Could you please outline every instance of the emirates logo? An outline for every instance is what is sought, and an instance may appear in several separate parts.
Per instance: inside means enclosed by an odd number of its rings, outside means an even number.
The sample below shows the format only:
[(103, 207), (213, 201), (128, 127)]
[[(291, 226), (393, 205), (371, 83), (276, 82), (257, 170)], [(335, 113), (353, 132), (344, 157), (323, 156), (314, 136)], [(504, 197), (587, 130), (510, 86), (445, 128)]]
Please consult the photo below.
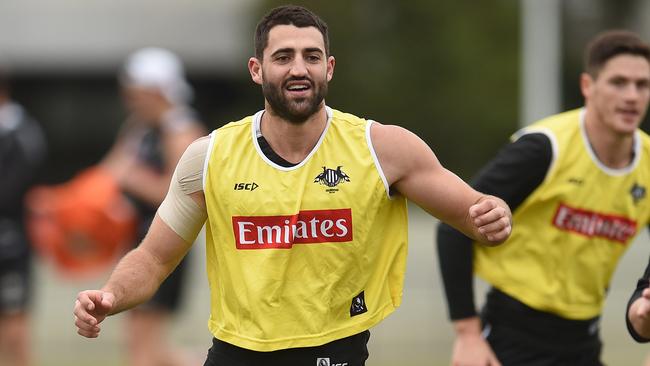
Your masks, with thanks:
[(573, 232), (588, 237), (598, 237), (624, 244), (636, 234), (637, 224), (634, 220), (622, 216), (607, 214), (571, 207), (564, 204), (560, 204), (556, 212), (552, 222), (554, 226), (561, 230)]
[(307, 244), (345, 242), (353, 241), (352, 209), (345, 209), (315, 210), (302, 210), (293, 215), (263, 216), (232, 216), (232, 222), (236, 249), (289, 249), (296, 244)]

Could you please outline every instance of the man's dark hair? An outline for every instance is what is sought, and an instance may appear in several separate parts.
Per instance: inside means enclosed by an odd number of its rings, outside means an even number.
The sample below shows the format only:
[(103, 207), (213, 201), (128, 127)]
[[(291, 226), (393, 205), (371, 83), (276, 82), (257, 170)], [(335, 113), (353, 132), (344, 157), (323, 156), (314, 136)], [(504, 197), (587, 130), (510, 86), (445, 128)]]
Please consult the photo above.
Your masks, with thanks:
[(300, 28), (307, 27), (314, 27), (318, 29), (323, 37), (326, 55), (330, 55), (329, 45), (328, 26), (322, 19), (312, 12), (304, 7), (292, 5), (287, 5), (272, 9), (268, 14), (261, 19), (256, 28), (254, 44), (255, 50), (255, 57), (262, 61), (264, 50), (268, 44), (269, 32), (274, 26), (281, 25), (293, 25)]
[(650, 64), (650, 46), (645, 42), (635, 33), (623, 30), (612, 30), (600, 33), (587, 45), (584, 58), (585, 62), (584, 69), (591, 77), (596, 78), (602, 68), (609, 59), (622, 54), (634, 55), (644, 57)]

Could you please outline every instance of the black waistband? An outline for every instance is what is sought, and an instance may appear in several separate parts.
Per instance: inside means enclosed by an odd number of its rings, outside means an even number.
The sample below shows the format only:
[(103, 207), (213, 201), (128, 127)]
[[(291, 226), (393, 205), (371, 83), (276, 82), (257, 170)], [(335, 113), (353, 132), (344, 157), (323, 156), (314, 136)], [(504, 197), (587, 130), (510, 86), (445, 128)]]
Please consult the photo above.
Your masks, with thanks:
[(534, 309), (493, 287), (489, 292), (481, 316), (486, 323), (502, 326), (510, 329), (535, 341), (542, 341), (548, 344), (556, 344), (560, 346), (569, 344), (573, 346), (580, 344), (587, 346), (599, 343), (599, 325), (600, 317), (583, 320), (568, 319), (554, 314)]
[(351, 366), (362, 365), (368, 356), (367, 343), (371, 333), (367, 330), (360, 333), (325, 344), (319, 346), (283, 349), (275, 351), (264, 352), (255, 351), (239, 347), (217, 339), (213, 337), (213, 345), (209, 352), (207, 365), (217, 365), (228, 364), (229, 366), (258, 365), (272, 366), (279, 365), (316, 365), (319, 358), (327, 359), (328, 364), (347, 364)]

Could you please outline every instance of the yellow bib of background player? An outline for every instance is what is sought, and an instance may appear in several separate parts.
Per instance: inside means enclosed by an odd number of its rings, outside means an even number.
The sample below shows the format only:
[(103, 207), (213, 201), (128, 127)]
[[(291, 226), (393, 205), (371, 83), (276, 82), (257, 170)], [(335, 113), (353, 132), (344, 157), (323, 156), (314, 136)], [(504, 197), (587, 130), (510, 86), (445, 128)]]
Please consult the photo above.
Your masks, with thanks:
[(204, 175), (204, 188), (208, 214), (206, 229), (207, 269), (211, 292), (211, 314), (208, 327), (217, 339), (245, 348), (260, 351), (319, 345), (364, 331), (379, 322), (400, 305), (407, 252), (407, 206), (403, 196), (389, 198), (387, 185), (369, 139), (370, 122), (326, 107), (328, 115), (327, 127), (311, 153), (298, 165), (288, 168), (272, 163), (261, 151), (257, 141), (260, 120), (263, 112), (229, 124), (213, 132)]
[(528, 133), (545, 133), (551, 141), (553, 148), (553, 159), (545, 180), (513, 213), (513, 232), (508, 241), (499, 247), (485, 248), (475, 245), (475, 267), (478, 274), (494, 286), (535, 309), (553, 313), (569, 319), (588, 319), (600, 315), (609, 282), (619, 259), (640, 229), (647, 224), (650, 213), (647, 191), (650, 180), (650, 145), (648, 136), (639, 130), (635, 135), (634, 158), (629, 167), (622, 169), (610, 169), (600, 163), (590, 146), (585, 134), (583, 110), (574, 110), (547, 118), (519, 132), (519, 136)]

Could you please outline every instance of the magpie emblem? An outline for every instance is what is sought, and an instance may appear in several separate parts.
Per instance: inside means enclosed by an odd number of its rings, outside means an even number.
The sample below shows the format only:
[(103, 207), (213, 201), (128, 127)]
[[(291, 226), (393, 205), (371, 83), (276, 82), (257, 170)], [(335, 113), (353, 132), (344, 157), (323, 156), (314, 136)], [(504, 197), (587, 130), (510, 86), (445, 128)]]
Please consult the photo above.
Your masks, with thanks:
[(630, 193), (635, 204), (636, 204), (646, 196), (646, 188), (642, 186), (635, 182), (630, 191)]
[(350, 177), (346, 173), (341, 170), (342, 166), (339, 166), (335, 169), (331, 169), (323, 166), (323, 171), (317, 175), (314, 179), (314, 183), (318, 183), (326, 186), (332, 188), (338, 185), (345, 182), (350, 182)]
[(362, 292), (360, 293), (352, 299), (350, 309), (350, 316), (352, 317), (357, 315), (362, 314), (368, 311), (366, 304), (365, 299), (364, 291), (360, 291)]

